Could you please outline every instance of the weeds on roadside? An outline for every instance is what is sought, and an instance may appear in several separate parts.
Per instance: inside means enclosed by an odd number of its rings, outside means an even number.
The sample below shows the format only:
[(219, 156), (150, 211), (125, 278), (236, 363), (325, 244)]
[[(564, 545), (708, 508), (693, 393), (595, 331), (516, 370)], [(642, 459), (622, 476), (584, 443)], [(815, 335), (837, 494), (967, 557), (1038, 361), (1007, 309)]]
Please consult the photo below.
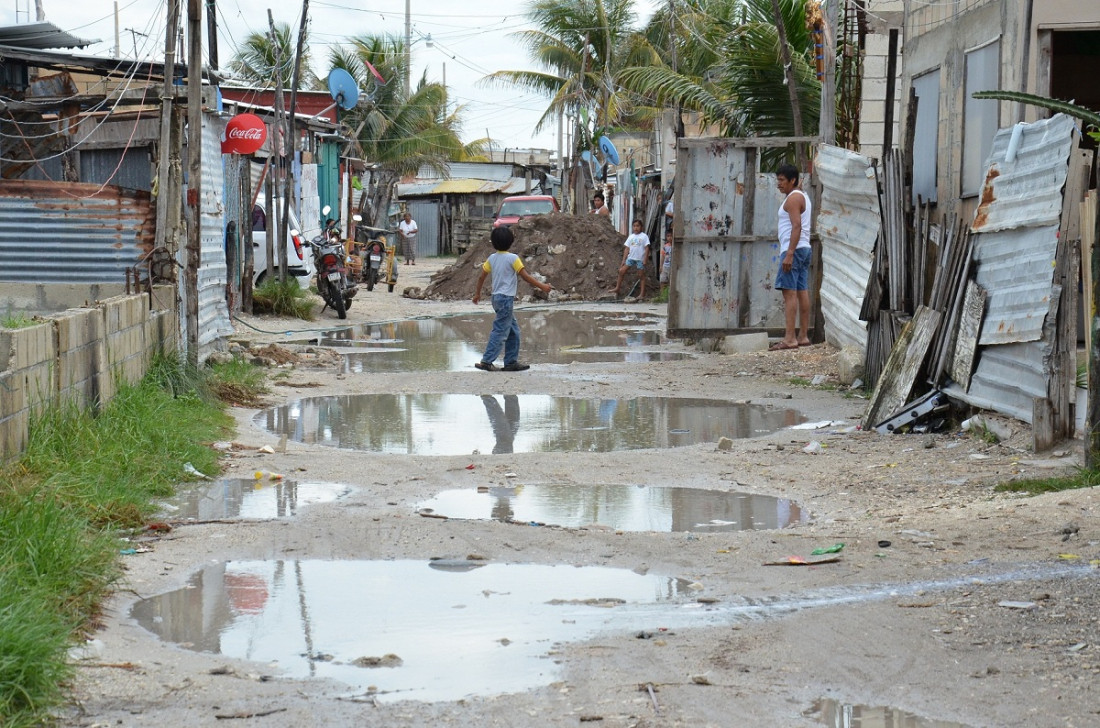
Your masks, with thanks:
[(214, 364), (209, 368), (209, 387), (220, 401), (243, 407), (257, 408), (264, 404), (263, 396), (269, 392), (266, 382), (266, 370), (238, 357)]
[(660, 289), (656, 295), (652, 298), (652, 302), (657, 303), (668, 303), (669, 299), (669, 287), (663, 285)]
[(310, 292), (302, 289), (296, 280), (289, 279), (284, 282), (269, 278), (253, 291), (253, 312), (258, 313), (266, 313), (282, 316), (294, 317), (312, 321), (315, 317), (315, 303), (310, 296)]
[(0, 622), (0, 724), (7, 728), (42, 725), (65, 698), (65, 684), (72, 674), (66, 650), (93, 619), (119, 573), (117, 529), (140, 526), (153, 512), (155, 500), (169, 494), (184, 477), (185, 462), (207, 473), (218, 472), (217, 454), (205, 444), (225, 435), (232, 421), (217, 402), (202, 393), (201, 382), (173, 357), (158, 357), (141, 383), (122, 386), (104, 410), (94, 415), (73, 405), (52, 404), (34, 418), (26, 450), (20, 458), (0, 468)]
[(1100, 471), (1080, 469), (1074, 475), (1045, 478), (1026, 478), (1002, 483), (995, 486), (994, 490), (998, 492), (1013, 492), (1034, 495), (1045, 493), (1093, 487), (1100, 484)]
[(0, 321), (0, 327), (14, 329), (26, 328), (34, 325), (38, 323), (33, 317), (29, 317), (23, 313), (17, 313), (8, 315)]

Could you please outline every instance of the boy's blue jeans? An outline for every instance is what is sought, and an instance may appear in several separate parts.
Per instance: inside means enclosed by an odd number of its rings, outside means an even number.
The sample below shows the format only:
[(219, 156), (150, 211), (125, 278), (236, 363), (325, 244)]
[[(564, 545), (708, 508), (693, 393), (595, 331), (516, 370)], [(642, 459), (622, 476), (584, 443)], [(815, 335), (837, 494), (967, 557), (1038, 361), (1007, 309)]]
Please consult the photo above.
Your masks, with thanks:
[(482, 359), (484, 363), (491, 364), (497, 359), (503, 344), (504, 352), (504, 364), (508, 365), (518, 360), (520, 345), (520, 329), (513, 310), (514, 304), (514, 296), (495, 294), (491, 298), (491, 302), (496, 315), (492, 328), (487, 346)]

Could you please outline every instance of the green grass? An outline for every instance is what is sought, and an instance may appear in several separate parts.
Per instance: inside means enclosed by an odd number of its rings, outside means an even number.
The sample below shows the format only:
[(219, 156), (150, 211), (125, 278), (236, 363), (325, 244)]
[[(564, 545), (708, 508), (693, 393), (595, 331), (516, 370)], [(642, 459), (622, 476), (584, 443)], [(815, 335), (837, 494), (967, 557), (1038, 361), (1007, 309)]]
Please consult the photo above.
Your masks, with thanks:
[(0, 327), (12, 329), (17, 329), (29, 327), (38, 323), (33, 317), (29, 317), (23, 313), (11, 314), (0, 320)]
[(652, 302), (657, 303), (668, 303), (669, 299), (669, 287), (665, 286), (660, 288), (657, 294), (652, 298)]
[(1028, 478), (1011, 481), (997, 485), (993, 490), (1000, 492), (1026, 493), (1031, 495), (1092, 487), (1100, 485), (1100, 471), (1080, 469), (1074, 475), (1045, 478)]
[(310, 292), (301, 288), (295, 280), (280, 282), (276, 279), (270, 279), (265, 281), (253, 291), (253, 312), (258, 314), (263, 313), (300, 318), (304, 320), (313, 320), (315, 316), (315, 303)]
[(170, 358), (159, 357), (141, 384), (121, 387), (114, 399), (97, 416), (63, 404), (50, 407), (33, 420), (27, 448), (21, 457), (0, 469), (0, 627), (0, 726), (7, 728), (45, 724), (50, 712), (66, 701), (65, 687), (72, 671), (67, 662), (67, 649), (95, 622), (101, 604), (120, 573), (120, 530), (140, 526), (153, 515), (156, 501), (172, 492), (175, 484), (184, 480), (184, 464), (189, 462), (204, 473), (218, 472), (217, 455), (207, 444), (228, 434), (231, 421), (199, 375)]
[(231, 360), (214, 364), (210, 369), (209, 386), (219, 400), (239, 406), (256, 408), (264, 404), (263, 396), (269, 392), (266, 370), (236, 356)]

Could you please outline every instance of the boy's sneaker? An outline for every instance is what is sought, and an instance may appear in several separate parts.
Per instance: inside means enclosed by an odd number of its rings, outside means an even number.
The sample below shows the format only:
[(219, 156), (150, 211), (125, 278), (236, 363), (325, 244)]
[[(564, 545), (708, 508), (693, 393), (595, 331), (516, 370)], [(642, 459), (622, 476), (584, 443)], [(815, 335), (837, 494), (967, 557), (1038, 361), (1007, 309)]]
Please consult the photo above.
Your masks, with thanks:
[(518, 362), (514, 362), (506, 364), (502, 367), (502, 370), (511, 372), (524, 371), (530, 369), (530, 364), (522, 363)]
[(479, 361), (474, 365), (478, 370), (489, 371), (496, 371), (495, 365), (491, 363), (487, 363), (483, 361)]

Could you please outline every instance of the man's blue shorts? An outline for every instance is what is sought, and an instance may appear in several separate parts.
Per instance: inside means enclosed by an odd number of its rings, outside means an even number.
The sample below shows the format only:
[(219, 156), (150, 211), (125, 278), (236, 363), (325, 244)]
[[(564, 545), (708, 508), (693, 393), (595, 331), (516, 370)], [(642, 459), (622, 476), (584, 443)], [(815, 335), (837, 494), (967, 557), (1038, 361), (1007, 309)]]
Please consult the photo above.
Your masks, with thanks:
[(779, 290), (808, 290), (808, 277), (812, 254), (812, 250), (809, 246), (795, 249), (791, 269), (788, 273), (783, 270), (782, 263), (785, 253), (780, 258), (779, 270), (775, 282), (775, 288)]
[(645, 264), (644, 260), (639, 260), (627, 259), (625, 263), (628, 269), (630, 268), (634, 268), (639, 270), (643, 270)]

